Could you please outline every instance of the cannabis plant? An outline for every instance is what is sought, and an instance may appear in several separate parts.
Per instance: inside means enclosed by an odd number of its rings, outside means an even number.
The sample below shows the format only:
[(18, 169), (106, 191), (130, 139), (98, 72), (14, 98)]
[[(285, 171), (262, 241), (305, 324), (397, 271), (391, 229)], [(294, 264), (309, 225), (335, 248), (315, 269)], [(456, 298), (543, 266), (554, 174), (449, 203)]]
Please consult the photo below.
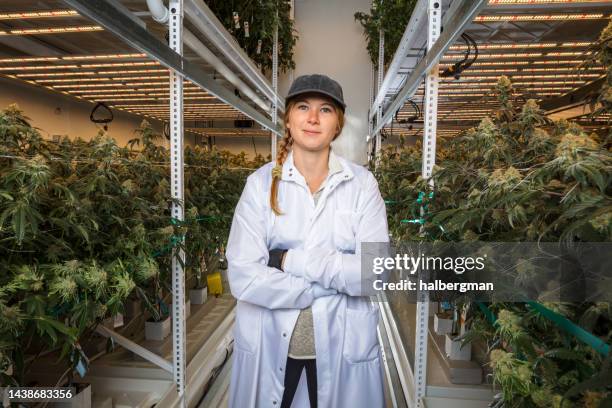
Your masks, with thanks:
[[(587, 133), (579, 126), (563, 120), (553, 122), (546, 117), (535, 101), (529, 100), (520, 107), (515, 106), (512, 85), (508, 78), (501, 76), (495, 89), (500, 107), (495, 116), (484, 118), (478, 126), (455, 138), (438, 143), (437, 164), (433, 170), (434, 190), (421, 176), (421, 145), (388, 147), (384, 149), (376, 175), (386, 200), (391, 234), (396, 241), (466, 241), (521, 242), (537, 241), (558, 242), (569, 245), (574, 242), (609, 242), (612, 238), (612, 158), (604, 135)], [(544, 317), (533, 305), (493, 303), (489, 306), (497, 319), (492, 321), (476, 310), (465, 341), (485, 341), (490, 347), (490, 364), (495, 384), (501, 387), (505, 407), (532, 407), (607, 406), (612, 399), (609, 364), (605, 357)], [(543, 305), (558, 315), (578, 324), (605, 343), (612, 341), (612, 320), (609, 303), (552, 303)], [(526, 263), (514, 273), (518, 285), (532, 281), (530, 265)], [(609, 90), (604, 86), (602, 95)]]

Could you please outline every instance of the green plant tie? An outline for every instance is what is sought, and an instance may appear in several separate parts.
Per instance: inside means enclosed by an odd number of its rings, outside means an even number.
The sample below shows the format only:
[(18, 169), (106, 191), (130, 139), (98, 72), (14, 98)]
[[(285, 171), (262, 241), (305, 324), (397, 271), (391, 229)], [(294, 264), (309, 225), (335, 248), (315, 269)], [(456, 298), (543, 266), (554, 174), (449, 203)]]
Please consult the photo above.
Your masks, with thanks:
[(419, 224), (423, 225), (425, 223), (425, 219), (423, 218), (419, 218), (417, 219), (413, 219), (407, 220), (409, 219), (404, 219), (400, 220), (400, 223), (406, 223)]
[(494, 314), (484, 303), (480, 302), (476, 302), (476, 303), (483, 313), (491, 325), (495, 326), (497, 320), (495, 315)]
[(596, 351), (605, 357), (610, 353), (610, 345), (591, 333), (578, 326), (563, 316), (534, 301), (528, 301), (527, 304), (542, 315), (554, 323), (562, 329), (593, 348)]
[[(424, 217), (420, 218), (410, 219), (404, 219), (400, 220), (400, 223), (405, 224), (417, 224), (424, 225), (426, 221), (428, 203), (422, 206), (425, 196), (425, 192), (420, 191), (418, 195), (416, 202), (417, 204), (421, 204), (424, 212)], [(430, 199), (434, 199), (434, 192), (432, 191), (426, 196)], [(441, 225), (437, 225), (444, 234), (445, 232), (444, 228)]]
[(173, 234), (170, 238), (170, 243), (160, 250), (156, 251), (152, 256), (155, 258), (160, 256), (168, 252), (173, 248), (178, 246), (178, 244), (184, 240), (185, 236), (183, 235), (178, 236)]
[[(194, 219), (199, 222), (204, 221), (216, 221), (222, 218), (215, 216), (201, 216)], [(186, 224), (186, 220), (180, 220), (176, 218), (172, 217), (170, 221), (172, 225), (182, 225)]]
[[(572, 322), (563, 316), (549, 309), (537, 302), (532, 301), (528, 301), (527, 304), (534, 310), (546, 318), (554, 323), (560, 328), (591, 347), (596, 351), (605, 357), (610, 353), (610, 345), (606, 343), (601, 339)], [(496, 323), (496, 318), (494, 314), (486, 305), (481, 302), (476, 302), (479, 307), (483, 312), (488, 321), (494, 326)]]

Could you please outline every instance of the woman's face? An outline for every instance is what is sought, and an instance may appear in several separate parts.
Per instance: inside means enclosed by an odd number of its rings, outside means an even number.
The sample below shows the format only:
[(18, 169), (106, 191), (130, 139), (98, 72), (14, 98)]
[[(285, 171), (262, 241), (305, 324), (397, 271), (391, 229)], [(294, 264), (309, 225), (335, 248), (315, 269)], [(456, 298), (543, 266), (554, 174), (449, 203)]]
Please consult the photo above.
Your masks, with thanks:
[(327, 149), (339, 130), (338, 114), (334, 105), (329, 99), (317, 95), (313, 96), (307, 96), (299, 98), (289, 113), (289, 119), (285, 126), (290, 130), (293, 140), (293, 148), (314, 152), (321, 151)]

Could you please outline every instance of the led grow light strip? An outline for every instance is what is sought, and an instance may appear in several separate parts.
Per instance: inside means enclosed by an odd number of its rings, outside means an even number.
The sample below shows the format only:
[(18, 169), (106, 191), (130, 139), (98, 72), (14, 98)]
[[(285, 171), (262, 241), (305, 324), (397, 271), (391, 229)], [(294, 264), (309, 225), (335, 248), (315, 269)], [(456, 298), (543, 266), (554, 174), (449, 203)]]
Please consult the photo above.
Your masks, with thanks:
[(121, 93), (140, 92), (142, 91), (135, 89), (93, 89), (91, 90), (66, 90), (66, 92), (82, 95), (89, 94), (94, 94), (98, 93), (105, 91)]
[[(522, 43), (500, 44), (477, 44), (479, 51), (485, 50), (508, 49), (518, 49), (539, 48), (537, 49), (546, 48), (571, 47), (586, 47), (591, 45), (591, 42), (567, 42), (559, 44), (557, 43), (552, 42), (548, 43)], [(453, 45), (448, 49), (453, 50), (465, 51), (467, 47), (464, 45)]]
[(90, 88), (115, 87), (115, 88), (119, 85), (115, 83), (110, 83), (108, 84), (66, 84), (54, 85), (53, 88), (71, 90), (81, 88)]
[[(479, 60), (483, 59), (504, 58), (525, 58), (542, 57), (540, 56), (548, 57), (553, 56), (557, 57), (572, 56), (580, 56), (586, 54), (580, 50), (575, 52), (558, 52), (536, 53), (512, 53), (490, 54), (479, 54)], [(456, 59), (458, 54), (447, 54), (442, 57), (442, 59)]]
[(597, 0), (489, 0), (489, 5), (500, 5), (523, 4), (557, 4), (562, 3), (560, 4), (577, 3), (585, 3), (599, 1)]
[[(468, 89), (472, 86), (483, 86), (487, 85), (494, 86), (497, 84), (497, 81), (461, 81), (457, 82), (444, 82), (443, 85), (445, 88), (452, 87), (457, 87), (468, 88)], [(513, 81), (512, 84), (515, 85), (538, 85), (561, 84), (582, 84), (586, 82), (585, 80), (565, 80), (563, 81)]]
[[(528, 68), (514, 69), (510, 68), (490, 69), (480, 69), (474, 70), (470, 69), (462, 74), (461, 77), (466, 77), (473, 76), (470, 74), (481, 73), (505, 73), (514, 72), (527, 73), (546, 72), (569, 71), (577, 71), (577, 67), (560, 67), (558, 68)], [(582, 71), (598, 71), (603, 73), (603, 69), (598, 67), (592, 67), (587, 69), (579, 69)]]
[[(501, 54), (479, 54), (478, 59), (505, 58), (521, 58), (538, 57), (544, 55), (541, 53), (505, 53)], [(447, 54), (442, 57), (442, 59), (456, 59), (458, 54)]]
[(34, 62), (39, 62), (56, 61), (61, 59), (58, 57), (22, 57), (20, 58), (8, 58), (0, 59), (0, 63), (13, 63)]
[[(154, 100), (158, 100), (158, 98), (146, 97), (139, 98), (135, 98), (127, 97), (129, 98), (115, 97), (111, 97), (108, 99), (104, 99), (104, 101), (137, 101)], [(85, 97), (88, 98), (94, 98), (96, 97), (90, 96)], [(75, 96), (79, 98), (83, 99), (83, 97)]]
[(144, 62), (134, 62), (112, 63), (91, 64), (71, 65), (52, 65), (30, 66), (20, 66), (0, 67), (0, 70), (5, 71), (35, 70), (39, 70), (60, 69), (69, 68), (73, 69), (82, 68), (102, 68), (106, 67), (129, 66), (146, 66), (159, 65), (159, 62), (155, 61), (148, 61)]
[(62, 57), (62, 59), (67, 60), (89, 60), (108, 59), (112, 59), (135, 58), (143, 58), (148, 56), (143, 53), (128, 53), (126, 54), (112, 54), (90, 55), (66, 56)]
[[(168, 107), (164, 104), (128, 104), (124, 105), (116, 105), (118, 106), (134, 108), (150, 108), (148, 107), (154, 108), (158, 107), (162, 108), (166, 108)], [(221, 106), (225, 106), (218, 103), (192, 103), (185, 106), (187, 109), (195, 107), (200, 107)]]
[(51, 34), (76, 33), (89, 32), (104, 31), (103, 27), (99, 26), (74, 26), (72, 27), (57, 27), (43, 28), (21, 29), (13, 29), (6, 31), (0, 31), (0, 35), (8, 36), (9, 35), (28, 35)]
[[(48, 77), (52, 77), (75, 76), (79, 76), (96, 75), (96, 72), (90, 71), (81, 71), (79, 72), (69, 72), (47, 73), (33, 73), (15, 74), (16, 77), (21, 78), (27, 78)], [(77, 80), (80, 78), (76, 78), (73, 80)]]
[(159, 61), (147, 61), (145, 62), (132, 62), (110, 63), (87, 64), (82, 64), (81, 67), (86, 68), (99, 68), (112, 67), (145, 66), (149, 66), (160, 65)]
[(36, 79), (34, 80), (38, 83), (48, 83), (52, 84), (57, 83), (62, 83), (75, 82), (79, 83), (84, 82), (100, 82), (107, 81), (111, 80), (107, 77), (96, 77), (94, 78), (79, 78), (57, 79)]
[(485, 15), (477, 16), (474, 20), (474, 22), (495, 22), (518, 21), (523, 21), (527, 22), (532, 21), (552, 21), (585, 20), (600, 19), (604, 18), (604, 14), (600, 13), (579, 13), (575, 14), (562, 14), (528, 15)]
[(35, 62), (50, 61), (67, 60), (71, 61), (78, 60), (87, 60), (110, 59), (137, 58), (141, 58), (146, 57), (146, 54), (138, 53), (133, 53), (129, 54), (115, 54), (93, 55), (68, 56), (58, 57), (28, 57), (8, 58), (0, 59), (0, 63), (12, 63)]
[(102, 75), (133, 74), (150, 73), (159, 73), (163, 72), (167, 73), (170, 72), (166, 69), (144, 69), (142, 70), (126, 70), (104, 71), (99, 71), (97, 74)]
[[(114, 93), (112, 94), (100, 94), (86, 95), (82, 95), (83, 97), (88, 98), (93, 98), (97, 99), (104, 98), (114, 98), (118, 96)], [(132, 93), (134, 94), (126, 95), (128, 97), (144, 97), (148, 96), (147, 94), (143, 93)], [(123, 98), (123, 95), (118, 97)], [(114, 99), (109, 99), (112, 100), (116, 100)]]
[(34, 70), (44, 70), (63, 69), (67, 68), (74, 69), (76, 69), (80, 67), (77, 65), (59, 65), (55, 66), (53, 65), (49, 65), (47, 66), (31, 66), (9, 67), (0, 67), (0, 71), (11, 71)]
[[(476, 62), (471, 66), (504, 66), (509, 65), (513, 66), (518, 65), (528, 65), (532, 64), (535, 65), (542, 64), (547, 65), (551, 64), (560, 65), (570, 65), (574, 66), (581, 62), (577, 59), (570, 59), (566, 60), (543, 60), (521, 61), (520, 60), (514, 61), (496, 61), (480, 62)], [(451, 66), (453, 64), (445, 63), (441, 63), (440, 66), (445, 67)]]
[(51, 10), (47, 11), (24, 12), (8, 13), (0, 13), (0, 20), (30, 19), (51, 18), (79, 16), (78, 12), (71, 10)]

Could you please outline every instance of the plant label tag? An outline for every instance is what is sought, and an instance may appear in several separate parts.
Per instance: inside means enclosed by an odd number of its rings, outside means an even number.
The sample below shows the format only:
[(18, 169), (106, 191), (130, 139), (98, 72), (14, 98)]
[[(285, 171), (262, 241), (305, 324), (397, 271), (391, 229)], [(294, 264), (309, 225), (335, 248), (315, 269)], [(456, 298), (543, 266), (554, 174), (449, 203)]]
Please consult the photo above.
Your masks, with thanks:
[(86, 370), (83, 360), (79, 359), (79, 361), (76, 367), (76, 369), (80, 377), (82, 378), (85, 376), (86, 372)]

